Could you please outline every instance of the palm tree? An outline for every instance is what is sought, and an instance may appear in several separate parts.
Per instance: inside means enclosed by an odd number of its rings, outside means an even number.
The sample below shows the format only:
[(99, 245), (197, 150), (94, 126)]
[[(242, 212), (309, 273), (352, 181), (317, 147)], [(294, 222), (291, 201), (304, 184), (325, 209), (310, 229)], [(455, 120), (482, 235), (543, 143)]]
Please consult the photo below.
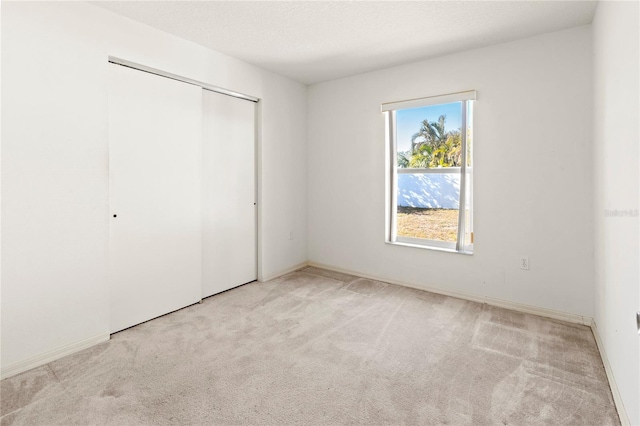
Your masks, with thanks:
[(459, 131), (453, 131), (447, 132), (445, 128), (446, 119), (446, 115), (441, 115), (437, 121), (433, 121), (423, 120), (419, 131), (412, 136), (411, 155), (408, 162), (409, 167), (429, 168), (430, 167), (456, 167), (461, 165), (461, 139)]

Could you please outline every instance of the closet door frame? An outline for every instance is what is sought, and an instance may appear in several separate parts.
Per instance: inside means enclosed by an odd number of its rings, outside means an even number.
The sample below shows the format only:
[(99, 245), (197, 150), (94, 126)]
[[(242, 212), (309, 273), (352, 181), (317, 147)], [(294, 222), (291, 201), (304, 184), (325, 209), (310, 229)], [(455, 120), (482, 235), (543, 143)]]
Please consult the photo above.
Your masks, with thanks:
[[(108, 65), (113, 64), (175, 80), (201, 87), (204, 90), (210, 91), (230, 96), (249, 101), (254, 103), (254, 157), (255, 179), (256, 219), (256, 257), (257, 281), (262, 282), (264, 278), (262, 262), (263, 257), (262, 234), (263, 225), (262, 206), (263, 193), (262, 182), (262, 100), (258, 97), (227, 89), (211, 84), (172, 73), (114, 56), (108, 56)], [(111, 200), (109, 200), (109, 209), (107, 213), (111, 219)], [(110, 228), (111, 228), (111, 220), (109, 220)]]

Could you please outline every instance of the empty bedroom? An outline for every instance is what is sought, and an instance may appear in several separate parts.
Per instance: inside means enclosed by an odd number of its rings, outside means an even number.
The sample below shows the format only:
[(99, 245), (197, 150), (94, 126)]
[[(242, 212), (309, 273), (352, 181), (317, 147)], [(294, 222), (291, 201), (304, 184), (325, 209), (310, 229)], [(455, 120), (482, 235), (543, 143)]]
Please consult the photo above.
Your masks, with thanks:
[(1, 1), (0, 6), (0, 178), (0, 425), (7, 425), (580, 425), (640, 425), (640, 1), (512, 1)]

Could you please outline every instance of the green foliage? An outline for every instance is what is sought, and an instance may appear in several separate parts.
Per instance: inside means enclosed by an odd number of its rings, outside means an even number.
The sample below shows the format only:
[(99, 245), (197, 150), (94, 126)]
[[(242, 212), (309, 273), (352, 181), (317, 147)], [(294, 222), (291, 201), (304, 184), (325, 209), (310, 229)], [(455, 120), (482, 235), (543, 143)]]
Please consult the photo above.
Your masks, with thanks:
[(447, 132), (445, 128), (446, 116), (442, 114), (437, 121), (433, 121), (423, 120), (419, 131), (412, 136), (412, 146), (410, 151), (402, 152), (398, 152), (398, 167), (405, 168), (460, 167), (462, 159), (461, 138), (460, 131), (456, 130)]
[(406, 168), (410, 167), (411, 155), (411, 151), (406, 151), (402, 152), (398, 152), (397, 156), (398, 166), (398, 167), (402, 168)]

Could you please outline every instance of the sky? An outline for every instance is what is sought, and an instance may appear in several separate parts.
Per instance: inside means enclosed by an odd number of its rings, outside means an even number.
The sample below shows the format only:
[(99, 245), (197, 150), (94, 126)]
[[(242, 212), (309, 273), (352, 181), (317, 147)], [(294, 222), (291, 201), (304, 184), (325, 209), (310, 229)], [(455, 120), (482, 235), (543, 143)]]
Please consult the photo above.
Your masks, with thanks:
[(396, 113), (396, 125), (397, 147), (398, 151), (408, 151), (411, 147), (411, 137), (420, 130), (422, 121), (426, 119), (429, 121), (437, 121), (440, 115), (446, 115), (445, 128), (446, 131), (457, 129), (459, 131), (461, 124), (461, 102), (437, 105), (418, 108), (399, 110)]

